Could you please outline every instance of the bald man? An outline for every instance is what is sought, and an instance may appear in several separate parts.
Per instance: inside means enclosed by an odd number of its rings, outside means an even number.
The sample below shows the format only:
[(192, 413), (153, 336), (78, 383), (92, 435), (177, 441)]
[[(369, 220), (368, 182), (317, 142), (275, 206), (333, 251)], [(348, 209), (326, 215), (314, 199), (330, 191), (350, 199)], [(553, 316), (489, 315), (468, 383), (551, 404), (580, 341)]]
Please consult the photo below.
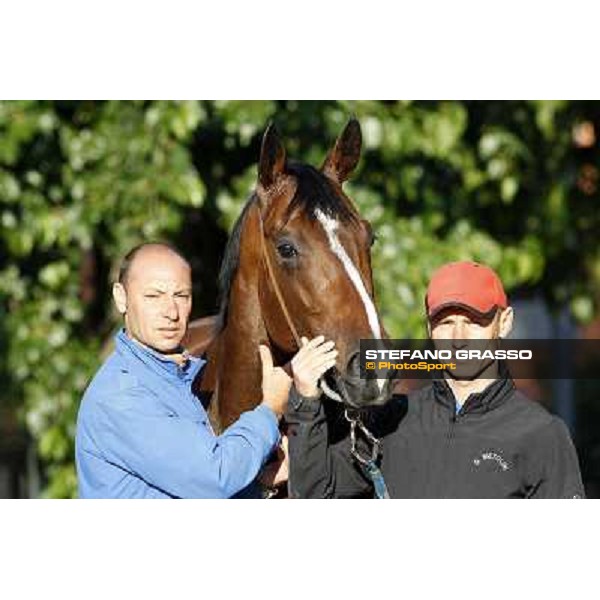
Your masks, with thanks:
[[(113, 296), (117, 309), (124, 319), (124, 328), (115, 335), (115, 350), (98, 371), (85, 392), (78, 415), (76, 439), (76, 460), (80, 498), (228, 498), (239, 494), (254, 481), (280, 440), (278, 422), (286, 408), (291, 379), (281, 368), (274, 368), (268, 347), (259, 348), (263, 365), (263, 398), (258, 407), (245, 413), (218, 437), (213, 433), (206, 411), (191, 391), (191, 384), (206, 362), (187, 354), (181, 346), (187, 327), (192, 305), (191, 270), (187, 261), (170, 246), (155, 243), (136, 246), (123, 260), (118, 281), (113, 287)], [(333, 349), (323, 344), (311, 344), (311, 348), (301, 351), (318, 361), (316, 371), (325, 370), (334, 358)]]

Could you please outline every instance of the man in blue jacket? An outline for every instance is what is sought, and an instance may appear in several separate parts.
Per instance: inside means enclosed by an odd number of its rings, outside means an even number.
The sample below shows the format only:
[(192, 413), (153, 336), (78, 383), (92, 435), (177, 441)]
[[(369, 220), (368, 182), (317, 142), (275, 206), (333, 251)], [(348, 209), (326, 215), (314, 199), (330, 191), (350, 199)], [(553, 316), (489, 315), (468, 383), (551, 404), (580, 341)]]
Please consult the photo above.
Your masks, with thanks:
[[(78, 415), (76, 442), (76, 459), (80, 497), (85, 498), (229, 498), (245, 490), (255, 479), (280, 440), (278, 422), (286, 408), (291, 379), (282, 368), (274, 368), (268, 347), (260, 347), (263, 370), (263, 399), (258, 407), (245, 413), (218, 437), (213, 432), (206, 412), (191, 390), (191, 383), (206, 361), (188, 355), (180, 346), (186, 332), (192, 301), (190, 265), (179, 253), (164, 244), (144, 244), (133, 249), (124, 260), (117, 283), (113, 286), (113, 297), (118, 310), (124, 317), (125, 328), (116, 335), (114, 352), (101, 367), (86, 390)], [(300, 351), (314, 373), (322, 373), (334, 363), (336, 354), (329, 345), (311, 344)]]

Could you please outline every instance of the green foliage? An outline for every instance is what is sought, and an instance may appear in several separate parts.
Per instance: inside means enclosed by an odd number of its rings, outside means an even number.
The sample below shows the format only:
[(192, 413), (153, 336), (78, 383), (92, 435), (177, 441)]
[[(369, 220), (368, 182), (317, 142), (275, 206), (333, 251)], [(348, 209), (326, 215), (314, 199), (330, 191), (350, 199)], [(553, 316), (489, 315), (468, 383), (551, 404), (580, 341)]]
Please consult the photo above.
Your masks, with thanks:
[(205, 189), (191, 161), (187, 143), (203, 117), (202, 107), (196, 103), (47, 103), (7, 102), (0, 104), (0, 217), (3, 225), (0, 246), (5, 267), (0, 270), (0, 304), (4, 308), (2, 370), (9, 385), (4, 387), (3, 399), (20, 407), (30, 433), (37, 440), (39, 455), (47, 467), (48, 495), (61, 497), (74, 495), (73, 439), (77, 407), (88, 380), (99, 364), (101, 347), (115, 320), (105, 308), (100, 318), (92, 318), (96, 281), (85, 281), (90, 260), (109, 266), (106, 270), (97, 269), (92, 275), (107, 278), (118, 257), (141, 240), (172, 236), (179, 229), (187, 209), (202, 205)]
[(102, 359), (117, 319), (110, 308), (108, 283), (114, 276), (119, 258), (137, 242), (162, 238), (175, 242), (191, 257), (195, 275), (195, 303), (201, 313), (215, 306), (214, 282), (226, 236), (254, 184), (261, 133), (270, 119), (280, 127), (290, 156), (319, 165), (350, 113), (362, 123), (365, 150), (358, 171), (346, 188), (378, 235), (372, 254), (379, 302), (388, 332), (395, 336), (424, 336), (423, 297), (428, 277), (436, 267), (450, 260), (475, 259), (497, 268), (509, 290), (540, 289), (556, 306), (570, 301), (575, 317), (589, 321), (596, 313), (595, 301), (600, 283), (600, 250), (597, 244), (597, 144), (582, 150), (573, 144), (573, 128), (584, 121), (599, 122), (596, 104), (567, 102), (227, 102), (0, 102), (0, 374), (4, 380), (2, 400), (18, 407), (45, 466), (48, 497), (74, 496), (73, 438), (76, 412), (83, 391)]

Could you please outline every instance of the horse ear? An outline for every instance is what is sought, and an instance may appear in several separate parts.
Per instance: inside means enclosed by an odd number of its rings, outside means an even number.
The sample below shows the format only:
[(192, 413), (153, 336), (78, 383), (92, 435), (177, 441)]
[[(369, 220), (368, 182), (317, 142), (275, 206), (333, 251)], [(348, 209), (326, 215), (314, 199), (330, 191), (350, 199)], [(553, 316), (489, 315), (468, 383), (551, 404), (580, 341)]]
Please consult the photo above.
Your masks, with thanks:
[(360, 125), (355, 117), (351, 118), (338, 138), (333, 148), (329, 153), (323, 165), (322, 170), (324, 174), (341, 184), (348, 179), (359, 161), (362, 143), (362, 135)]
[(286, 153), (276, 128), (273, 123), (270, 123), (267, 128), (263, 136), (259, 163), (258, 178), (261, 185), (265, 190), (269, 189), (285, 171), (286, 161)]

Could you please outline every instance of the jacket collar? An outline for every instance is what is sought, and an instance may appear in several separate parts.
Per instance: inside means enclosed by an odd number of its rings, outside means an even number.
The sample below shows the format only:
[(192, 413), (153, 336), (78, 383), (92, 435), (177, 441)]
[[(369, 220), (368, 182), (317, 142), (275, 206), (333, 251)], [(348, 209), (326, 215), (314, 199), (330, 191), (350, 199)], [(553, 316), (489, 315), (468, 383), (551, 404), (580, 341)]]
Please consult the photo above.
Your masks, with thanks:
[[(499, 378), (490, 383), (485, 389), (478, 393), (472, 393), (465, 401), (461, 409), (459, 414), (463, 415), (467, 414), (484, 413), (494, 409), (504, 403), (515, 387), (514, 383), (505, 365), (500, 361), (499, 370)], [(434, 395), (436, 401), (450, 409), (454, 414), (456, 403), (453, 391), (452, 391), (445, 378), (434, 379), (433, 385)]]
[(115, 335), (116, 351), (124, 357), (135, 372), (140, 362), (154, 373), (161, 376), (186, 382), (192, 382), (199, 371), (207, 362), (202, 359), (193, 357), (184, 350), (184, 354), (187, 360), (182, 366), (178, 365), (175, 361), (143, 344), (129, 337), (123, 328)]

